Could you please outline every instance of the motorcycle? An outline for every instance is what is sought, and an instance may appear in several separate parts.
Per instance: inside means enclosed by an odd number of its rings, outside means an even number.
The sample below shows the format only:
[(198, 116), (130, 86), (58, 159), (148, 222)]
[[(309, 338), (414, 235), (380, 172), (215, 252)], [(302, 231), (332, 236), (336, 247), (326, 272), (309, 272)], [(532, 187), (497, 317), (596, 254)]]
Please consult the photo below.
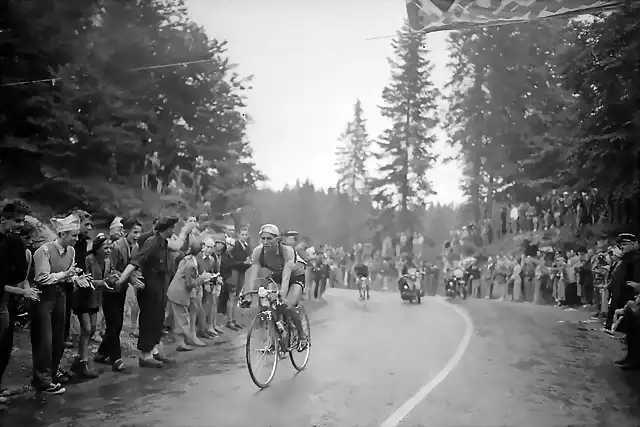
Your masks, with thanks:
[(408, 301), (412, 304), (415, 300), (419, 304), (421, 304), (421, 299), (424, 295), (424, 293), (417, 284), (417, 279), (416, 275), (404, 275), (399, 280), (399, 288), (400, 292), (401, 300)]
[(464, 300), (466, 299), (467, 295), (467, 281), (463, 278), (458, 277), (448, 278), (445, 285), (445, 293), (448, 298), (454, 299), (458, 296)]

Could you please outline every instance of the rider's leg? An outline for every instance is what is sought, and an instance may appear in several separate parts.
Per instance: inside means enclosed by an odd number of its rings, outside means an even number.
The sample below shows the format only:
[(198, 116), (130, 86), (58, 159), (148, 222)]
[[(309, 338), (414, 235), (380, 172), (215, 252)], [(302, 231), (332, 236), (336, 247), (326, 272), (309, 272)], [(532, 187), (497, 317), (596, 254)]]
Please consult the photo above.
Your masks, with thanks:
[(288, 292), (286, 298), (287, 304), (285, 308), (287, 315), (293, 322), (296, 328), (298, 335), (299, 339), (306, 338), (304, 332), (301, 319), (298, 311), (296, 307), (299, 301), (303, 291), (303, 289), (301, 285), (297, 283), (294, 283), (289, 286)]

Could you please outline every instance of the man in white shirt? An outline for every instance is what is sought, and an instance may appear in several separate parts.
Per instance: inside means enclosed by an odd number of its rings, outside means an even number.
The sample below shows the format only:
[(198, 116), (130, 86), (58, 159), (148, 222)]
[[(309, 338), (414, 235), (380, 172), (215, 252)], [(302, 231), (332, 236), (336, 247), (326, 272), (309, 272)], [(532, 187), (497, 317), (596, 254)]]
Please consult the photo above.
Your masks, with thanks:
[(519, 232), (519, 210), (517, 206), (513, 204), (510, 210), (510, 231), (511, 233), (515, 233)]

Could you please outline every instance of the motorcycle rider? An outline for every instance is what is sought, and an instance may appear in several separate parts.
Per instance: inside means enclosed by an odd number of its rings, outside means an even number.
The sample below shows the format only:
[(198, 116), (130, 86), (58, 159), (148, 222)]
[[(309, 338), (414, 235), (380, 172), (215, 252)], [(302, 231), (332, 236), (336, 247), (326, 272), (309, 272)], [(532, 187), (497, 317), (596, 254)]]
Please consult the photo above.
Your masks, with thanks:
[[(364, 300), (366, 298), (367, 300), (370, 299), (370, 276), (369, 267), (363, 262), (355, 265), (354, 268), (354, 272), (356, 276), (356, 280), (359, 285), (358, 287), (360, 296), (360, 299)], [(365, 283), (364, 289), (360, 282), (362, 279)]]
[(453, 260), (449, 265), (449, 269), (445, 276), (445, 291), (447, 295), (451, 292), (457, 292), (458, 284), (459, 281), (464, 281), (466, 274), (465, 269), (464, 269), (460, 260)]
[(398, 283), (398, 288), (400, 292), (407, 286), (410, 290), (414, 289), (421, 293), (421, 283), (418, 277), (417, 270), (415, 267), (409, 267), (403, 270), (403, 275), (399, 278)]

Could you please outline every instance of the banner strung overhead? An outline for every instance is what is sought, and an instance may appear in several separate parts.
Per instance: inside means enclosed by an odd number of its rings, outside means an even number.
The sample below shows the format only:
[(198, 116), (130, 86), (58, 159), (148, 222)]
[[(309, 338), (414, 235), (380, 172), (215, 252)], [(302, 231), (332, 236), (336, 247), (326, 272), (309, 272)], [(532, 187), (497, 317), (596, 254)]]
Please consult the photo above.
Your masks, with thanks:
[(621, 6), (624, 1), (604, 0), (406, 0), (409, 21), (413, 29), (428, 32), (448, 30), (459, 30), (468, 28), (493, 26), (524, 22), (552, 17), (569, 16), (613, 10)]

